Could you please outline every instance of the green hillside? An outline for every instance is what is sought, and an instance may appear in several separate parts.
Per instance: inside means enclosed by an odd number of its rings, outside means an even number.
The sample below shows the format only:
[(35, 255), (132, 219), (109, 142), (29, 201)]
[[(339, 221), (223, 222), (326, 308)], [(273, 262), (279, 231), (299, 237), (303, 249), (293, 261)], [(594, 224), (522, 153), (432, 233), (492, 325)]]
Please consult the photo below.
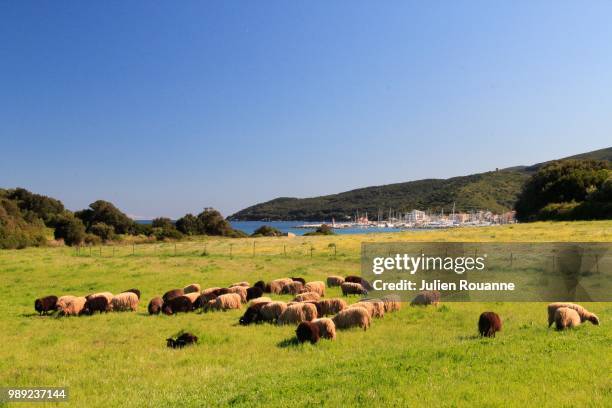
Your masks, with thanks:
[[(282, 197), (246, 208), (228, 217), (233, 220), (329, 220), (333, 217), (338, 221), (353, 217), (357, 211), (361, 213), (368, 212), (370, 218), (375, 218), (380, 210), (386, 215), (390, 208), (397, 211), (408, 211), (415, 209), (438, 211), (443, 210), (450, 211), (454, 203), (457, 211), (482, 210), (486, 209), (499, 213), (512, 209), (523, 184), (532, 173), (545, 163), (540, 163), (530, 166), (520, 166), (501, 170), (445, 179), (429, 179), (362, 188), (337, 194), (302, 199), (296, 198)], [(574, 159), (587, 159), (612, 160), (612, 147), (570, 157)]]

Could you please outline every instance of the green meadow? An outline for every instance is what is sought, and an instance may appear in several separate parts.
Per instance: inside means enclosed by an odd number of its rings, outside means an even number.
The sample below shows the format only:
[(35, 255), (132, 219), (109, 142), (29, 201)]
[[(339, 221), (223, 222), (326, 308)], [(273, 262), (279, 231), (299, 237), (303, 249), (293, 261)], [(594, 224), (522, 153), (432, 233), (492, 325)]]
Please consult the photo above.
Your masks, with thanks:
[[(601, 318), (599, 327), (589, 323), (561, 333), (547, 327), (546, 303), (446, 303), (437, 308), (409, 307), (374, 320), (369, 330), (339, 330), (337, 340), (297, 346), (293, 340), (295, 327), (264, 324), (242, 327), (237, 323), (244, 310), (150, 317), (145, 310), (149, 299), (170, 289), (196, 282), (205, 287), (229, 285), (234, 282), (297, 276), (310, 280), (324, 280), (329, 275), (360, 274), (359, 253), (361, 242), (425, 241), (543, 241), (612, 242), (612, 221), (593, 222), (539, 223), (482, 228), (339, 236), (225, 239), (205, 237), (174, 243), (106, 246), (89, 248), (50, 247), (0, 251), (0, 333), (0, 385), (14, 387), (69, 386), (70, 400), (61, 406), (257, 406), (304, 406), (308, 404), (334, 406), (603, 406), (612, 406), (612, 303), (592, 303), (585, 306)], [(135, 287), (143, 292), (139, 311), (67, 318), (39, 317), (33, 307), (35, 298), (51, 294), (83, 295), (98, 291), (118, 292)], [(478, 314), (489, 309), (501, 315), (505, 327), (494, 340), (477, 337)], [(199, 336), (199, 345), (179, 350), (166, 349), (165, 339), (185, 329)], [(341, 296), (339, 288), (327, 289), (326, 297)], [(288, 301), (290, 296), (275, 296)]]

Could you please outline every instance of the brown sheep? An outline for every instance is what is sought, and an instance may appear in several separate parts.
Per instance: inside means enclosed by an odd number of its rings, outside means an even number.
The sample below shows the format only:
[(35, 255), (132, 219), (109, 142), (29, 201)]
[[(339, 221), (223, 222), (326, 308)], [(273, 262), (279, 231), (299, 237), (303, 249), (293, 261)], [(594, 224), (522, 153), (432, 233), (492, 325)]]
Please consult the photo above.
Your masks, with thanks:
[(411, 306), (425, 306), (429, 305), (438, 306), (440, 302), (440, 291), (423, 291), (419, 292), (411, 302)]
[(294, 281), (289, 278), (280, 278), (282, 279), (277, 279), (272, 281), (269, 283), (270, 287), (268, 292), (276, 294), (281, 294), (285, 286), (290, 284)]
[(328, 318), (318, 318), (314, 320), (313, 319), (312, 323), (318, 326), (319, 330), (320, 337), (325, 339), (334, 340), (336, 337), (336, 330), (335, 325), (332, 319)]
[(261, 309), (260, 314), (263, 320), (269, 322), (275, 322), (288, 307), (286, 303), (281, 301), (273, 301), (265, 304)]
[(199, 293), (201, 291), (201, 287), (200, 285), (196, 283), (193, 283), (183, 288), (183, 294), (195, 293)]
[(370, 317), (373, 317), (375, 313), (375, 308), (373, 304), (368, 302), (357, 302), (359, 303), (355, 303), (348, 306), (348, 309), (355, 308), (361, 308), (365, 309), (368, 313)]
[(296, 281), (292, 281), (282, 287), (281, 292), (283, 294), (289, 294), (294, 295), (299, 294), (305, 292), (304, 285), (300, 282)]
[(100, 296), (95, 297), (91, 297), (88, 299), (86, 299), (86, 302), (80, 314), (85, 314), (90, 315), (94, 314), (96, 311), (100, 313), (104, 312), (108, 312), (110, 309), (110, 305), (106, 297)]
[(372, 313), (372, 317), (376, 318), (380, 318), (384, 316), (385, 312), (385, 306), (383, 301), (378, 299), (363, 299), (358, 302), (359, 303), (368, 303), (372, 305), (373, 306)]
[(111, 302), (113, 311), (136, 311), (139, 301), (138, 297), (134, 293), (130, 292), (125, 292), (117, 295), (113, 297)]
[(141, 295), (141, 293), (139, 289), (135, 288), (131, 288), (122, 292), (131, 292), (137, 295), (138, 299), (140, 299)]
[(153, 314), (159, 314), (161, 311), (163, 305), (163, 301), (161, 297), (155, 297), (149, 302), (148, 307), (148, 313), (152, 315)]
[(186, 293), (184, 296), (188, 298), (192, 304), (192, 308), (193, 310), (197, 309), (202, 306), (201, 295), (197, 292), (192, 292), (190, 293)]
[(298, 324), (296, 331), (296, 335), (298, 342), (303, 343), (307, 341), (313, 344), (317, 343), (320, 337), (318, 325), (312, 323), (308, 321), (303, 321)]
[(397, 311), (401, 310), (402, 303), (399, 297), (399, 296), (394, 295), (390, 295), (385, 297), (381, 298), (384, 304), (384, 308), (386, 313)]
[[(263, 291), (261, 292), (266, 292), (266, 283), (264, 281), (260, 280), (261, 281), (258, 281), (252, 286), (255, 287), (259, 288)], [(270, 292), (268, 291), (267, 291), (268, 293)]]
[(172, 298), (184, 295), (184, 290), (182, 289), (174, 289), (167, 291), (162, 297), (164, 303), (168, 302)]
[(171, 299), (163, 303), (162, 308), (162, 312), (167, 315), (171, 315), (182, 312), (184, 313), (192, 311), (193, 307), (192, 303), (191, 303), (190, 299), (183, 295), (180, 296), (171, 298)]
[(346, 282), (341, 284), (341, 289), (344, 296), (346, 296), (354, 294), (359, 295), (363, 295), (367, 294), (367, 292), (360, 283), (348, 282)]
[(231, 284), (229, 287), (241, 286), (246, 287), (250, 287), (250, 286), (249, 282), (243, 281), (241, 282), (239, 282)]
[(219, 296), (218, 292), (222, 289), (218, 287), (211, 287), (213, 288), (208, 288), (203, 290), (201, 293), (201, 301), (202, 305), (206, 303), (211, 300), (215, 299), (218, 295)]
[(300, 277), (291, 277), (291, 279), (295, 282), (299, 282), (303, 285), (307, 284), (306, 283), (305, 279), (304, 279)]
[(272, 299), (269, 297), (260, 297), (253, 299), (250, 301), (250, 305), (252, 305), (260, 303), (267, 303), (272, 302)]
[(566, 307), (560, 307), (555, 310), (554, 319), (557, 330), (563, 330), (567, 328), (572, 328), (581, 325), (581, 318), (578, 312), (574, 309)]
[(343, 277), (339, 276), (329, 276), (327, 279), (327, 286), (330, 287), (337, 287), (341, 285), (341, 284), (345, 282), (345, 280)]
[(111, 292), (98, 292), (100, 293), (96, 293), (85, 296), (87, 300), (91, 299), (95, 297), (102, 297), (106, 298), (109, 305), (110, 305), (114, 296)]
[(478, 329), (481, 336), (486, 337), (495, 337), (496, 332), (502, 331), (502, 323), (501, 319), (497, 313), (493, 312), (483, 312), (479, 318), (478, 325)]
[(234, 287), (227, 288), (227, 293), (232, 294), (230, 293), (238, 294), (240, 297), (242, 303), (246, 303), (247, 301), (247, 287), (241, 286), (232, 286)]
[(317, 314), (316, 305), (309, 303), (297, 303), (287, 307), (278, 318), (277, 322), (279, 325), (290, 324), (295, 324), (299, 323), (303, 321), (309, 321), (313, 320), (317, 318)]
[(204, 306), (205, 311), (211, 310), (220, 310), (225, 311), (231, 309), (240, 309), (242, 303), (240, 294), (235, 293), (230, 293), (221, 295), (215, 299), (208, 302)]
[(293, 302), (318, 301), (319, 301), (320, 297), (318, 293), (314, 292), (306, 292), (304, 293), (298, 294), (293, 300)]
[(324, 299), (317, 302), (317, 310), (319, 316), (331, 315), (335, 315), (340, 311), (345, 309), (348, 307), (346, 302), (341, 299), (334, 298), (332, 299)]
[(67, 304), (75, 298), (75, 296), (69, 295), (63, 295), (65, 296), (60, 296), (57, 301), (56, 308), (61, 312), (67, 305)]
[(263, 291), (261, 288), (257, 287), (251, 287), (247, 288), (247, 298), (246, 296), (247, 301), (261, 297), (263, 295)]
[(581, 306), (573, 303), (556, 302), (550, 304), (547, 306), (548, 316), (548, 326), (550, 327), (555, 320), (554, 315), (556, 310), (561, 307), (566, 307), (575, 310), (579, 315), (581, 319), (581, 322), (589, 321), (593, 324), (598, 325), (599, 321), (598, 317)]
[(59, 314), (65, 316), (78, 316), (83, 309), (87, 300), (85, 297), (72, 297), (59, 305), (59, 300), (58, 305)]
[(371, 323), (371, 319), (370, 315), (366, 309), (359, 307), (353, 308), (348, 308), (340, 312), (332, 318), (333, 321), (337, 329), (347, 329), (353, 327), (360, 327), (367, 331)]
[(325, 297), (325, 283), (321, 281), (312, 281), (314, 282), (309, 282), (304, 285), (304, 288), (306, 292), (314, 292), (318, 293), (321, 297)]
[(50, 312), (56, 311), (57, 307), (58, 297), (53, 295), (41, 298), (35, 299), (35, 310), (41, 315), (46, 315)]

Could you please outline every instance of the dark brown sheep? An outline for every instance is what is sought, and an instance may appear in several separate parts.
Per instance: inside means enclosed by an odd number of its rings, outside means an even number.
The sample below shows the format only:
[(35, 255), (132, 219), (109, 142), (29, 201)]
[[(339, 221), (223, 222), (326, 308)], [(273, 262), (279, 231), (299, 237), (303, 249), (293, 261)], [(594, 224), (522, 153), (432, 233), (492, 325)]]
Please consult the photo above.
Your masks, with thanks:
[(304, 279), (300, 277), (291, 277), (291, 279), (295, 282), (299, 282), (303, 285), (307, 284), (306, 283), (305, 279)]
[(184, 290), (182, 289), (174, 289), (167, 291), (162, 297), (164, 303), (169, 301), (171, 299), (180, 296), (184, 295)]
[(257, 281), (253, 286), (254, 287), (260, 288), (264, 293), (266, 290), (266, 283), (264, 281), (260, 280), (261, 281)]
[(296, 335), (299, 342), (302, 343), (308, 341), (314, 344), (319, 341), (320, 337), (319, 327), (315, 324), (309, 321), (302, 321), (298, 326), (296, 330)]
[(107, 312), (111, 309), (107, 298), (102, 296), (92, 297), (86, 300), (85, 304), (80, 314), (84, 314), (91, 315), (97, 312), (101, 313), (103, 312)]
[(129, 292), (133, 293), (137, 295), (138, 299), (140, 299), (141, 295), (141, 293), (139, 289), (133, 288), (132, 289), (128, 289), (128, 290), (122, 292)]
[(345, 282), (357, 283), (361, 284), (362, 280), (362, 278), (358, 276), (354, 276), (350, 275), (350, 276), (345, 277)]
[(239, 320), (240, 325), (248, 325), (252, 323), (256, 323), (264, 320), (260, 313), (262, 307), (269, 302), (263, 302), (261, 303), (257, 303), (250, 306)]
[(183, 333), (175, 339), (171, 338), (166, 339), (167, 341), (167, 347), (172, 348), (182, 348), (188, 345), (196, 344), (198, 340), (198, 337), (190, 333)]
[(261, 297), (263, 295), (263, 291), (261, 288), (257, 287), (249, 287), (251, 288), (247, 288), (247, 295), (246, 300), (249, 301), (253, 299)]
[(163, 306), (163, 302), (162, 298), (158, 297), (152, 298), (148, 305), (148, 313), (152, 315), (153, 314), (159, 314), (161, 311)]
[(501, 331), (502, 327), (502, 322), (498, 314), (494, 312), (483, 312), (479, 318), (478, 325), (478, 329), (481, 336), (488, 337), (495, 337), (495, 332)]
[(35, 309), (40, 315), (44, 314), (46, 315), (50, 312), (57, 310), (57, 305), (58, 297), (53, 295), (44, 297), (35, 300)]
[(167, 315), (170, 315), (181, 312), (188, 312), (193, 310), (193, 306), (191, 301), (188, 297), (184, 296), (178, 296), (171, 299), (164, 303), (162, 307), (162, 312)]

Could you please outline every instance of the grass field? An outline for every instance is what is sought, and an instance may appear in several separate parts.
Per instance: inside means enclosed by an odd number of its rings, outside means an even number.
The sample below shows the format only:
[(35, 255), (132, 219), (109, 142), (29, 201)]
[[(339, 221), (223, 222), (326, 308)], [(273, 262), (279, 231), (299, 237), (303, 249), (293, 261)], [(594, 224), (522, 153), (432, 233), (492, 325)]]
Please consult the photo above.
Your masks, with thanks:
[[(169, 289), (198, 281), (203, 287), (222, 286), (241, 280), (253, 281), (300, 275), (308, 280), (322, 280), (329, 275), (359, 274), (359, 248), (361, 241), (612, 241), (612, 222), (549, 223), (444, 231), (322, 237), (268, 238), (235, 240), (207, 238), (173, 244), (125, 245), (81, 250), (78, 256), (74, 248), (58, 247), (0, 251), (0, 295), (2, 346), (0, 350), (0, 386), (69, 386), (71, 406), (258, 406), (300, 406), (311, 404), (334, 406), (559, 406), (612, 406), (612, 303), (594, 303), (587, 306), (602, 319), (599, 327), (588, 323), (565, 333), (546, 328), (546, 309), (543, 303), (447, 303), (436, 309), (404, 306), (401, 311), (374, 321), (369, 331), (353, 330), (339, 332), (337, 340), (297, 346), (291, 341), (295, 328), (264, 324), (243, 327), (236, 324), (243, 311), (151, 316), (146, 315), (147, 300)], [(40, 317), (33, 311), (34, 298), (49, 294), (85, 294), (106, 289), (114, 293), (133, 287), (139, 288), (143, 294), (139, 311), (71, 318)], [(494, 340), (476, 337), (476, 323), (480, 312), (493, 309), (504, 319), (504, 329)], [(184, 328), (200, 337), (200, 345), (182, 350), (166, 349), (164, 339)], [(340, 296), (340, 290), (328, 289), (327, 297)]]

